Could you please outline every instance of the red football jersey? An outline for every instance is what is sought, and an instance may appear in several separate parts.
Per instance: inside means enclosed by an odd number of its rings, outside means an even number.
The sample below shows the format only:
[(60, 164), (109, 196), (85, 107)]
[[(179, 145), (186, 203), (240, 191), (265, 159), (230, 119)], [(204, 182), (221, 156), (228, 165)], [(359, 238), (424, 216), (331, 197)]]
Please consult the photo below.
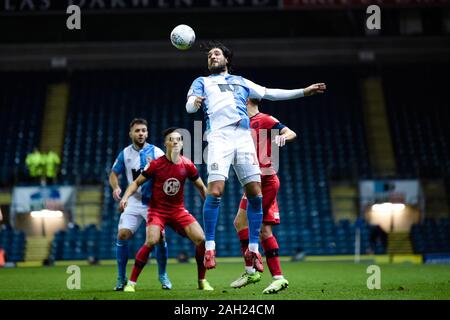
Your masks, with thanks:
[(274, 169), (272, 164), (271, 133), (271, 129), (281, 129), (285, 127), (284, 125), (280, 123), (277, 119), (270, 115), (262, 113), (258, 113), (250, 118), (250, 126), (252, 130), (252, 135), (256, 148), (259, 164), (263, 175), (271, 175), (276, 174), (276, 170)]
[(169, 213), (178, 211), (184, 208), (184, 184), (187, 177), (193, 182), (199, 178), (198, 171), (194, 164), (188, 159), (180, 155), (180, 162), (176, 164), (168, 160), (167, 156), (163, 156), (155, 160), (154, 160), (146, 167), (142, 173), (147, 179), (152, 179), (152, 195), (150, 201), (150, 208), (156, 211)]

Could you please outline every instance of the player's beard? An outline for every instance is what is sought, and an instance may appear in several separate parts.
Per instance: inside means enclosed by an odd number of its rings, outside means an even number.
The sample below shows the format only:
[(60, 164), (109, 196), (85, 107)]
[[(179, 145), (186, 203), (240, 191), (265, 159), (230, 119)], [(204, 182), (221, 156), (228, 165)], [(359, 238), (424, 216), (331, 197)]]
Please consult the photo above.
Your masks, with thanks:
[(209, 66), (209, 70), (211, 74), (220, 74), (222, 72), (226, 71), (226, 65), (225, 63), (223, 64), (219, 64), (215, 66)]
[(133, 141), (133, 144), (140, 149), (142, 149), (145, 144), (145, 140), (144, 138), (142, 143), (140, 143), (138, 139), (137, 139)]

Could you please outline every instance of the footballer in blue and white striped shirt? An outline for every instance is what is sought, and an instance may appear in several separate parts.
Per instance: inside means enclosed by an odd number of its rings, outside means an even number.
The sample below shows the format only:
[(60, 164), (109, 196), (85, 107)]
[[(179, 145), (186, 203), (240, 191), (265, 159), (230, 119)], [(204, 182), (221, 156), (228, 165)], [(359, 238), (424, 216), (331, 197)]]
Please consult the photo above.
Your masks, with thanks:
[(206, 239), (206, 250), (204, 262), (206, 268), (211, 269), (215, 267), (215, 231), (218, 217), (221, 198), (228, 175), (230, 165), (232, 165), (245, 191), (248, 200), (247, 213), (249, 229), (249, 248), (245, 254), (246, 262), (246, 272), (250, 274), (263, 271), (262, 259), (258, 249), (258, 243), (263, 215), (260, 170), (255, 149), (250, 130), (250, 121), (247, 113), (246, 104), (247, 98), (275, 100), (286, 100), (298, 98), (324, 92), (326, 88), (324, 83), (314, 84), (304, 89), (283, 90), (266, 88), (240, 76), (229, 74), (233, 55), (231, 50), (219, 42), (214, 41), (208, 43), (204, 46), (208, 54), (207, 59), (210, 75), (206, 77), (199, 77), (194, 80), (187, 95), (186, 111), (191, 114), (202, 108), (205, 117), (208, 146), (207, 156), (208, 182), (208, 194), (203, 207), (204, 227)]

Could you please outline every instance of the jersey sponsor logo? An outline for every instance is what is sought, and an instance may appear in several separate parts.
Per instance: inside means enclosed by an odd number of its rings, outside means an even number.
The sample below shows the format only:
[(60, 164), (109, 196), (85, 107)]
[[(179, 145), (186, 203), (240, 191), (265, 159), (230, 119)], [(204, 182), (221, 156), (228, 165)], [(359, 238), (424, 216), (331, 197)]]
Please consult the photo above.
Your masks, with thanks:
[(177, 194), (180, 189), (181, 184), (180, 183), (178, 179), (174, 178), (169, 178), (164, 182), (163, 189), (166, 194), (170, 196), (173, 196)]
[(239, 84), (218, 84), (218, 86), (221, 92), (233, 92), (238, 90), (239, 86)]

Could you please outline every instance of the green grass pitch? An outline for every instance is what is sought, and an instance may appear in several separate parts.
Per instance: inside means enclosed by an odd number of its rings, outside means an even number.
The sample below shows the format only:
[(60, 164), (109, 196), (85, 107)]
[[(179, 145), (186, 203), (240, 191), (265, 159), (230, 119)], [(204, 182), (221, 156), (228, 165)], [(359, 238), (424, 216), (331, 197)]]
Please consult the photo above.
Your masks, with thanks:
[[(269, 284), (271, 279), (268, 270), (265, 271), (261, 282), (241, 289), (233, 289), (228, 286), (243, 271), (242, 263), (218, 263), (217, 268), (208, 272), (207, 276), (215, 291), (205, 292), (197, 290), (196, 271), (196, 263), (182, 264), (168, 264), (168, 272), (175, 288), (169, 291), (162, 290), (157, 279), (156, 266), (153, 259), (140, 276), (136, 293), (113, 292), (112, 289), (115, 283), (116, 269), (114, 265), (81, 266), (81, 290), (67, 290), (66, 282), (70, 274), (66, 273), (67, 267), (27, 267), (7, 269), (0, 269), (0, 300), (11, 299), (81, 299), (85, 300), (100, 299), (164, 299), (203, 300), (207, 299), (222, 300), (251, 300), (280, 299), (285, 300), (312, 299), (316, 300), (345, 299), (450, 299), (450, 265), (380, 264), (381, 272), (381, 290), (368, 290), (366, 281), (370, 275), (366, 272), (369, 264), (355, 264), (348, 262), (286, 262), (282, 264), (285, 276), (290, 282), (289, 288), (275, 295), (263, 295), (262, 290)], [(126, 272), (130, 273), (132, 264), (130, 263)]]

